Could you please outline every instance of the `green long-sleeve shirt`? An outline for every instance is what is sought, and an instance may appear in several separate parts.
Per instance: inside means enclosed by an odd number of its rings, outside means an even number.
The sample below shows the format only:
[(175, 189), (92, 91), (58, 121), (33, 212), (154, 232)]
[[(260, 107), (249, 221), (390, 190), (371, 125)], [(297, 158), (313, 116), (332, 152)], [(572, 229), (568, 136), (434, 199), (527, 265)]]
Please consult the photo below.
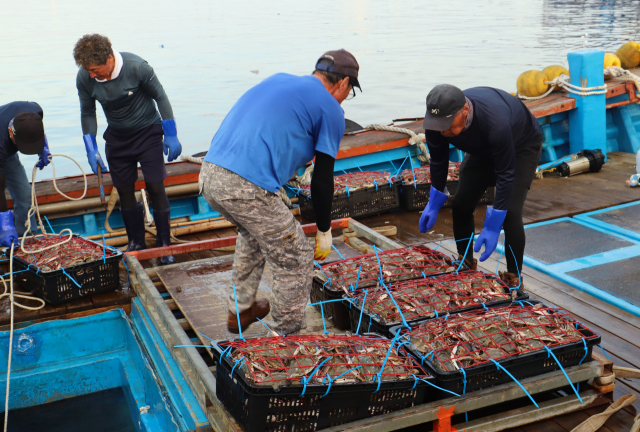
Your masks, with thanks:
[[(95, 100), (99, 101), (103, 108), (109, 127), (118, 132), (133, 132), (165, 120), (173, 120), (173, 112), (168, 98), (152, 67), (145, 60), (134, 54), (122, 52), (123, 66), (118, 76), (110, 81), (99, 82), (92, 78), (86, 70), (82, 69), (78, 71), (76, 83), (80, 100), (81, 120), (83, 134), (97, 135), (97, 122)], [(157, 110), (153, 100), (157, 103)]]

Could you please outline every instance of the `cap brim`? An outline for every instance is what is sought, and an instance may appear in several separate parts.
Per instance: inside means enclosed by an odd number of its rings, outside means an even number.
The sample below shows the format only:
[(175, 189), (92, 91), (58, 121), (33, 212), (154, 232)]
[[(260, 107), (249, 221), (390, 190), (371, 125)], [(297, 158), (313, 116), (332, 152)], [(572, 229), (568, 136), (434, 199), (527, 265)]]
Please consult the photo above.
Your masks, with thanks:
[(446, 130), (450, 128), (455, 118), (455, 114), (448, 117), (438, 117), (432, 116), (429, 112), (425, 112), (425, 117), (423, 123), (423, 127), (425, 130), (442, 131)]
[(26, 155), (34, 155), (42, 153), (44, 149), (44, 135), (43, 137), (33, 141), (27, 141), (16, 139), (16, 146), (19, 152)]

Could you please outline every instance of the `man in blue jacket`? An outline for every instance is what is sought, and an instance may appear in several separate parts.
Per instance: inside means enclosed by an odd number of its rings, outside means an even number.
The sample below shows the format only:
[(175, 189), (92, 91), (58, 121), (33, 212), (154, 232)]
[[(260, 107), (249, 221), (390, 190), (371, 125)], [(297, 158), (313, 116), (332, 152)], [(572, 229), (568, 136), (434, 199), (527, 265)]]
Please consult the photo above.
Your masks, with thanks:
[[(236, 333), (270, 313), (279, 334), (295, 334), (306, 326), (305, 313), (311, 287), (314, 259), (325, 259), (331, 248), (331, 207), (333, 196), (333, 175), (334, 163), (345, 128), (344, 113), (340, 105), (358, 86), (358, 64), (354, 56), (345, 50), (326, 52), (317, 62), (313, 75), (297, 76), (281, 73), (271, 76), (246, 92), (231, 109), (213, 138), (200, 173), (201, 191), (210, 206), (236, 225), (238, 234), (229, 299), (228, 330)], [(300, 225), (283, 203), (278, 192), (299, 168), (315, 158), (315, 167), (311, 183), (311, 192), (318, 230), (315, 253)], [(266, 262), (273, 278), (271, 305), (266, 299), (255, 298)]]
[[(144, 210), (135, 197), (135, 184), (138, 175), (137, 166), (141, 166), (147, 190), (151, 198), (156, 231), (156, 247), (168, 246), (170, 242), (170, 208), (163, 181), (167, 177), (162, 149), (170, 162), (178, 158), (182, 150), (170, 102), (152, 67), (136, 54), (114, 51), (107, 37), (91, 33), (79, 39), (74, 48), (73, 55), (79, 68), (76, 83), (80, 100), (82, 132), (89, 163), (94, 173), (98, 175), (98, 166), (104, 172), (106, 167), (97, 148), (96, 137), (97, 131), (96, 100), (101, 104), (109, 125), (103, 135), (112, 181), (119, 194), (121, 211), (129, 241), (128, 250), (132, 251), (146, 249), (144, 219)], [(172, 256), (160, 258), (163, 264), (176, 262)]]
[[(7, 247), (13, 242), (17, 244), (18, 238), (24, 234), (26, 229), (25, 225), (31, 202), (31, 187), (23, 166), (18, 156), (18, 152), (28, 155), (39, 154), (40, 156), (37, 166), (41, 169), (50, 163), (50, 154), (43, 124), (43, 109), (35, 102), (18, 101), (0, 106), (0, 245)], [(5, 185), (9, 191), (13, 201), (14, 211), (8, 210), (5, 192)], [(34, 233), (36, 226), (35, 217), (31, 217), (31, 228)]]
[(484, 243), (485, 249), (479, 260), (485, 261), (496, 248), (501, 229), (504, 227), (507, 271), (501, 273), (502, 279), (512, 287), (520, 285), (519, 271), (521, 271), (525, 246), (525, 236), (522, 218), (523, 206), (537, 167), (542, 148), (543, 135), (538, 121), (520, 100), (502, 90), (486, 87), (476, 87), (463, 91), (451, 85), (445, 84), (434, 87), (427, 97), (427, 110), (424, 121), (425, 134), (431, 157), (431, 174), (432, 184), (429, 201), (420, 219), (420, 231), (424, 233), (433, 227), (440, 209), (449, 196), (446, 187), (449, 159), (449, 143), (466, 153), (460, 168), (460, 181), (452, 205), (453, 228), (460, 259), (467, 253), (465, 260), (469, 267), (474, 268), (478, 265), (473, 259), (468, 239), (474, 236), (474, 210), (487, 188), (493, 185), (497, 186), (494, 207), (488, 206), (484, 227), (473, 250), (478, 253)]

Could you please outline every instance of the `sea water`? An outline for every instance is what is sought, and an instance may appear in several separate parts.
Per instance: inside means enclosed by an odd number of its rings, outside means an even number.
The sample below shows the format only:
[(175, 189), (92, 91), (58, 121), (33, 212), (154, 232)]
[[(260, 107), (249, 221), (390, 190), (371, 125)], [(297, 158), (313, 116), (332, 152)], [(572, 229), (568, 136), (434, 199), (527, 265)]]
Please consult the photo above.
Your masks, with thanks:
[[(172, 103), (184, 154), (207, 150), (211, 139), (233, 103), (248, 89), (273, 73), (309, 74), (318, 58), (326, 50), (344, 48), (358, 57), (363, 94), (343, 103), (345, 115), (361, 124), (388, 123), (395, 118), (424, 116), (426, 93), (437, 83), (450, 83), (460, 87), (491, 86), (513, 92), (519, 73), (557, 63), (567, 67), (566, 53), (583, 48), (596, 48), (614, 52), (623, 42), (640, 39), (640, 2), (636, 0), (402, 0), (331, 0), (319, 1), (297, 0), (266, 1), (260, 0), (112, 0), (108, 2), (91, 0), (3, 0), (4, 23), (0, 36), (0, 105), (15, 100), (34, 100), (43, 106), (45, 126), (52, 152), (70, 155), (88, 169), (83, 143), (75, 78), (77, 71), (72, 55), (73, 45), (82, 35), (97, 32), (108, 36), (116, 50), (136, 53), (152, 64)], [(67, 159), (57, 159), (57, 176), (80, 173)], [(98, 104), (99, 146), (107, 123)], [(37, 157), (21, 157), (29, 175)], [(51, 167), (39, 173), (40, 178), (52, 177)]]

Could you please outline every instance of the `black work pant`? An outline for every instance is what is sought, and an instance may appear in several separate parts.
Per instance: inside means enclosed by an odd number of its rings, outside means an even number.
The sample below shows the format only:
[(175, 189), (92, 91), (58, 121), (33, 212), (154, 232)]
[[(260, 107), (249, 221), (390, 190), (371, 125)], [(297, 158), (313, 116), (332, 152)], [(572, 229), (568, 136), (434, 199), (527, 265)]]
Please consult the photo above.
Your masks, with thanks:
[[(468, 239), (474, 236), (474, 210), (488, 187), (495, 186), (495, 171), (492, 161), (479, 157), (467, 154), (461, 164), (459, 184), (454, 196), (452, 206), (453, 230), (458, 252), (462, 257), (469, 246), (467, 257), (473, 257), (473, 239), (470, 245)], [(507, 262), (507, 272), (517, 274), (521, 271), (526, 240), (522, 217), (524, 204), (539, 161), (542, 148), (541, 143), (537, 143), (516, 155), (516, 175), (515, 184), (503, 226), (505, 237), (505, 254)]]

